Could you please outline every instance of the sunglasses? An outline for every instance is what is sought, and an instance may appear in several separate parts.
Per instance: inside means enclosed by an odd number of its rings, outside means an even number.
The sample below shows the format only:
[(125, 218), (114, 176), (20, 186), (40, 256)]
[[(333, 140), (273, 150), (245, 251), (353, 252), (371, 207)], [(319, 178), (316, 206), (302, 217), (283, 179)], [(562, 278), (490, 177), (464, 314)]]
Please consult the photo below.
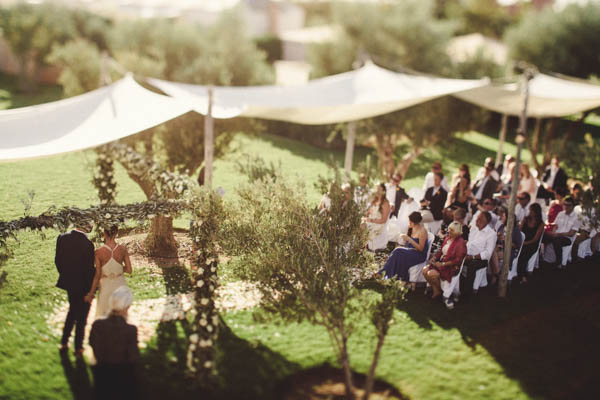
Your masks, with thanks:
[(492, 205), (492, 203), (490, 202), (484, 202), (483, 205)]

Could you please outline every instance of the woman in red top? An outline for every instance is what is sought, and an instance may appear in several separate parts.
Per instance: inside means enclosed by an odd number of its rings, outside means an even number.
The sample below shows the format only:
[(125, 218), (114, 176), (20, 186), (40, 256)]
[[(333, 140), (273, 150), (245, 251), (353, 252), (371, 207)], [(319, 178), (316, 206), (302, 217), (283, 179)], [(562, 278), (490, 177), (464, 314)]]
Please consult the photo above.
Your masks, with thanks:
[(551, 203), (547, 213), (547, 223), (545, 229), (548, 232), (552, 232), (554, 222), (559, 213), (564, 210), (563, 203), (563, 199), (567, 193), (566, 188), (560, 187), (555, 191), (555, 199)]
[(423, 269), (424, 277), (433, 289), (433, 293), (432, 298), (436, 298), (440, 296), (441, 292), (441, 280), (451, 281), (455, 273), (460, 267), (467, 252), (466, 242), (462, 237), (462, 228), (461, 224), (455, 221), (450, 224), (448, 228), (448, 234), (444, 241), (440, 250), (430, 259), (430, 264)]

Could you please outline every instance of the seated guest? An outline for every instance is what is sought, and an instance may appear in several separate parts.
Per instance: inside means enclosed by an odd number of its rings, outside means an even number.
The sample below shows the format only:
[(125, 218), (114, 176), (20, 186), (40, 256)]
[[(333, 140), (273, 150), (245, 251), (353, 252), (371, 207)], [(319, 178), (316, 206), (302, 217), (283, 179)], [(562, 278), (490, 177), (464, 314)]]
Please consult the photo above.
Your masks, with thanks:
[(491, 171), (490, 174), (493, 179), (497, 181), (500, 181), (500, 176), (498, 172), (495, 168), (495, 162), (493, 158), (491, 157), (487, 157), (484, 162), (484, 166), (479, 169), (477, 174), (476, 176), (476, 180), (478, 180), (484, 178), (486, 174), (486, 169), (490, 169), (491, 167)]
[[(504, 260), (504, 251), (506, 236), (506, 229), (508, 213), (507, 209), (502, 206), (498, 208), (499, 223), (498, 221), (496, 248), (494, 253), (490, 261), (491, 270), (492, 272), (491, 285), (494, 285), (497, 281), (500, 270), (500, 266)], [(519, 228), (519, 224), (515, 221), (511, 237), (512, 246), (511, 247), (511, 258), (509, 264), (509, 270), (512, 266), (513, 260), (515, 259), (521, 247), (522, 239), (521, 232)]]
[(455, 210), (453, 215), (454, 219), (453, 220), (460, 223), (462, 227), (462, 237), (465, 241), (468, 240), (470, 230), (469, 226), (465, 223), (466, 215), (466, 210), (460, 208)]
[(522, 163), (520, 167), (520, 178), (519, 182), (518, 193), (527, 192), (531, 199), (535, 199), (537, 194), (537, 184), (535, 179), (531, 173), (528, 163)]
[[(431, 171), (426, 174), (424, 183), (423, 188), (423, 192), (426, 192), (430, 187), (434, 186), (434, 175), (437, 173), (442, 173), (442, 164), (439, 162), (433, 162)], [(449, 189), (448, 183), (445, 178), (443, 178), (441, 184), (441, 185), (447, 193)]]
[(400, 186), (402, 179), (402, 175), (396, 172), (392, 177), (391, 183), (386, 184), (386, 197), (391, 207), (392, 211), (392, 215), (397, 217), (401, 206), (403, 201), (409, 199), (409, 197), (405, 190)]
[(406, 282), (409, 282), (409, 268), (413, 266), (424, 262), (425, 260), (429, 244), (427, 242), (427, 230), (421, 225), (422, 218), (420, 212), (414, 212), (409, 215), (409, 228), (407, 234), (402, 234), (401, 239), (405, 242), (405, 247), (397, 247), (392, 253), (379, 273), (383, 273), (385, 278), (390, 278), (395, 277)]
[(582, 203), (583, 195), (584, 191), (582, 185), (578, 183), (575, 183), (572, 188), (571, 191), (571, 196), (576, 206)]
[(422, 212), (424, 222), (428, 222), (439, 221), (443, 219), (442, 211), (446, 202), (448, 193), (442, 186), (442, 182), (444, 178), (443, 174), (437, 171), (434, 175), (434, 185), (427, 190), (424, 197), (421, 201), (422, 209), (426, 212)]
[(481, 212), (488, 212), (492, 218), (490, 223), (490, 227), (495, 231), (499, 222), (499, 218), (495, 211), (497, 205), (495, 199), (485, 199), (477, 212), (474, 214), (470, 224), (471, 227), (475, 225), (478, 217)]
[(448, 201), (449, 207), (454, 209), (459, 207), (468, 210), (468, 206), (472, 199), (472, 196), (469, 179), (463, 176), (459, 178), (457, 183), (452, 189)]
[(496, 232), (489, 226), (492, 218), (489, 212), (483, 211), (477, 218), (475, 226), (472, 227), (469, 235), (469, 239), (467, 243), (467, 255), (465, 258), (463, 273), (461, 277), (460, 287), (462, 294), (465, 298), (469, 298), (472, 293), (476, 272), (480, 269), (487, 268), (490, 259), (494, 251), (496, 242)]
[(591, 239), (590, 247), (593, 252), (597, 244), (598, 237), (597, 232), (593, 227), (590, 220), (589, 215), (581, 210), (581, 206), (576, 206), (574, 212), (578, 214), (581, 222), (580, 228), (576, 235), (573, 245), (572, 250), (572, 259), (576, 261), (580, 261), (578, 253), (580, 244), (587, 239)]
[(483, 177), (475, 181), (473, 185), (472, 190), (473, 197), (471, 201), (473, 208), (482, 203), (485, 199), (489, 199), (493, 198), (494, 193), (498, 190), (499, 185), (497, 180), (495, 180), (491, 174), (493, 170), (493, 166), (487, 165), (484, 171)]
[(561, 211), (563, 211), (563, 200), (566, 195), (567, 191), (567, 187), (559, 187), (555, 190), (554, 195), (555, 199), (551, 202), (547, 214), (547, 219), (546, 223), (545, 230), (549, 232), (554, 224), (556, 218)]
[(551, 231), (544, 234), (542, 241), (545, 244), (552, 244), (556, 257), (555, 265), (563, 267), (562, 263), (563, 247), (571, 244), (571, 238), (576, 234), (580, 227), (580, 222), (577, 213), (574, 211), (575, 203), (572, 197), (568, 196), (564, 199), (563, 204), (564, 210), (559, 213)]
[(557, 188), (567, 188), (567, 175), (563, 169), (559, 165), (559, 158), (555, 156), (551, 160), (551, 164), (547, 166), (542, 177), (542, 184), (538, 191), (537, 198), (554, 199)]
[(109, 299), (109, 306), (110, 312), (106, 318), (97, 319), (93, 324), (90, 333), (89, 342), (93, 350), (97, 363), (94, 371), (97, 399), (135, 399), (136, 395), (134, 367), (139, 355), (137, 333), (137, 327), (126, 323), (127, 313), (133, 299), (132, 293), (127, 286), (121, 286), (112, 293)]
[(500, 181), (505, 185), (509, 183), (512, 179), (512, 175), (514, 170), (514, 167), (516, 160), (513, 155), (507, 154), (503, 163), (499, 169), (500, 177)]
[(528, 214), (529, 210), (529, 206), (531, 202), (531, 198), (529, 192), (522, 192), (517, 195), (517, 203), (515, 207), (515, 217), (517, 222), (520, 223)]
[(385, 184), (381, 183), (377, 186), (377, 190), (370, 204), (366, 214), (366, 222), (369, 234), (369, 239), (368, 248), (371, 250), (381, 249), (387, 245), (387, 232), (385, 232), (386, 224), (390, 214), (390, 205), (386, 197), (386, 189)]
[(434, 241), (432, 245), (431, 254), (434, 254), (440, 250), (442, 246), (443, 242), (447, 235), (449, 226), (453, 222), (457, 222), (460, 224), (462, 231), (462, 238), (466, 241), (469, 235), (469, 226), (465, 224), (466, 212), (463, 208), (458, 208), (452, 211), (448, 208), (444, 210), (444, 222), (443, 222), (439, 232), (435, 236)]
[[(441, 293), (441, 279), (450, 282), (455, 274), (457, 273), (467, 252), (466, 243), (462, 236), (462, 228), (458, 222), (452, 222), (448, 228), (448, 235), (444, 240), (441, 249), (431, 258), (428, 266), (424, 267), (423, 272), (423, 276), (433, 289), (433, 293), (432, 298), (437, 298)], [(451, 308), (451, 299), (445, 299), (446, 304)]]
[(525, 238), (522, 249), (517, 262), (517, 274), (520, 283), (527, 283), (527, 269), (530, 259), (537, 250), (538, 251), (540, 239), (543, 233), (544, 225), (542, 218), (541, 206), (537, 203), (532, 203), (529, 208), (529, 214), (520, 222), (520, 231), (525, 234)]
[(457, 173), (453, 175), (451, 183), (451, 186), (454, 187), (459, 183), (460, 179), (461, 178), (465, 177), (470, 184), (471, 178), (469, 168), (467, 164), (461, 164), (458, 169)]

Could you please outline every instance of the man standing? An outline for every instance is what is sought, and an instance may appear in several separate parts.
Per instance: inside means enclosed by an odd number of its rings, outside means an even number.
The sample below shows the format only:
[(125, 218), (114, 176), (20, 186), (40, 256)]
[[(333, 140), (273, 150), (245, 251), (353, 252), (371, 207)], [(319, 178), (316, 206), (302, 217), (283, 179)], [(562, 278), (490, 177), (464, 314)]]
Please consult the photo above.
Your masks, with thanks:
[[(434, 177), (436, 173), (442, 173), (442, 164), (439, 162), (432, 163), (431, 171), (426, 174), (424, 183), (423, 188), (423, 192), (425, 192), (430, 188), (434, 186)], [(447, 193), (449, 191), (449, 187), (445, 177), (441, 180), (441, 185)]]
[(81, 357), (83, 353), (83, 343), (85, 327), (91, 303), (84, 302), (84, 297), (89, 291), (95, 274), (94, 261), (94, 245), (86, 236), (92, 229), (92, 224), (87, 222), (78, 224), (76, 228), (69, 232), (59, 235), (56, 247), (55, 262), (59, 275), (57, 287), (67, 291), (69, 306), (59, 350), (64, 353), (68, 348), (68, 342), (74, 325), (75, 327), (75, 355)]
[(443, 217), (443, 209), (446, 202), (448, 193), (443, 187), (442, 183), (444, 178), (443, 174), (440, 172), (435, 172), (433, 184), (425, 193), (425, 195), (421, 202), (422, 209), (421, 213), (423, 217), (423, 222), (427, 223), (435, 221), (441, 221)]
[(487, 268), (490, 259), (494, 251), (498, 234), (489, 226), (492, 218), (489, 212), (485, 211), (478, 215), (475, 226), (472, 227), (469, 235), (469, 239), (467, 243), (467, 255), (465, 258), (463, 272), (461, 277), (460, 286), (461, 292), (465, 298), (469, 298), (473, 291), (473, 285), (477, 271), (483, 268)]
[(392, 207), (392, 215), (397, 217), (398, 213), (403, 201), (409, 199), (409, 197), (405, 190), (400, 186), (401, 180), (402, 182), (402, 177), (399, 173), (395, 173), (392, 177), (391, 182), (386, 185), (386, 197), (388, 201)]
[(474, 197), (472, 201), (473, 211), (475, 211), (476, 205), (482, 203), (486, 199), (492, 199), (494, 194), (498, 188), (498, 181), (492, 176), (493, 166), (489, 164), (485, 166), (485, 168), (482, 177), (475, 182), (472, 188), (472, 192)]
[(546, 168), (542, 178), (542, 184), (537, 195), (538, 198), (551, 199), (555, 198), (555, 193), (558, 188), (567, 188), (567, 180), (568, 178), (566, 173), (559, 165), (559, 161), (558, 157), (554, 156), (551, 161), (550, 165)]

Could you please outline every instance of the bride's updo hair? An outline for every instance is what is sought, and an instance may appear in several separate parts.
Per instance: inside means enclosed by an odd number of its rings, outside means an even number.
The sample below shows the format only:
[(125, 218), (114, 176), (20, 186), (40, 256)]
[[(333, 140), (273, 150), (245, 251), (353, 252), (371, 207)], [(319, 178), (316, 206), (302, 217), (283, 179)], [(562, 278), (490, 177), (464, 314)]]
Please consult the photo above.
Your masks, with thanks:
[(409, 221), (413, 223), (414, 224), (419, 224), (422, 220), (422, 216), (420, 212), (416, 211), (413, 211), (409, 216)]
[(118, 231), (118, 226), (116, 225), (114, 225), (109, 228), (104, 229), (104, 232), (108, 237), (113, 238), (117, 235)]

